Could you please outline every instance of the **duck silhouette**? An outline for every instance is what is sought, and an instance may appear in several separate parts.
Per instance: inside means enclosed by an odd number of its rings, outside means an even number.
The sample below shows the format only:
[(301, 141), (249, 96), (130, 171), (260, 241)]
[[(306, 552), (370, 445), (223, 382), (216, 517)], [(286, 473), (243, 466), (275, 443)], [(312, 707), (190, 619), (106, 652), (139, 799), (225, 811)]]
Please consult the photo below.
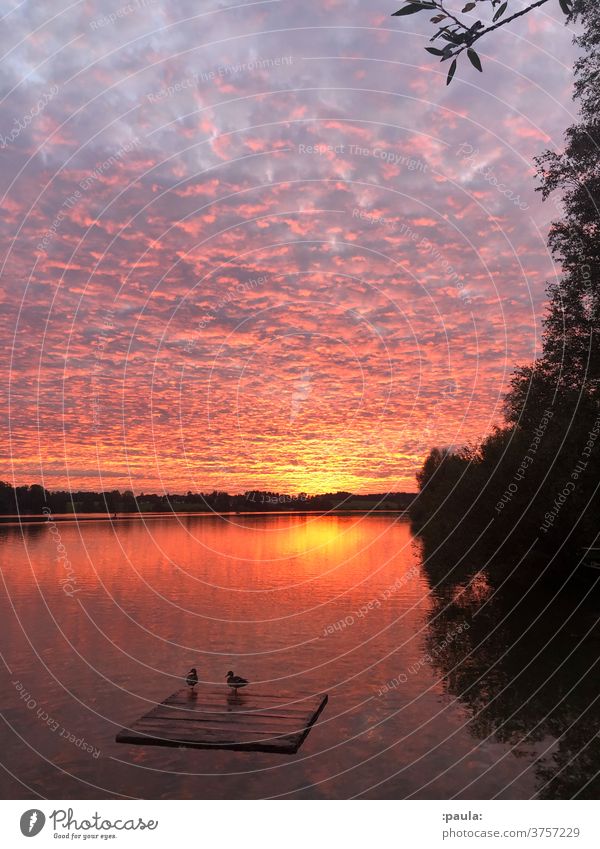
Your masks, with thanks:
[(193, 689), (198, 682), (198, 677), (196, 668), (192, 668), (187, 674), (186, 679), (186, 683), (191, 689), (193, 692)]
[(233, 671), (229, 671), (226, 678), (228, 686), (237, 694), (238, 689), (242, 688), (248, 685), (249, 681), (241, 676), (234, 675)]

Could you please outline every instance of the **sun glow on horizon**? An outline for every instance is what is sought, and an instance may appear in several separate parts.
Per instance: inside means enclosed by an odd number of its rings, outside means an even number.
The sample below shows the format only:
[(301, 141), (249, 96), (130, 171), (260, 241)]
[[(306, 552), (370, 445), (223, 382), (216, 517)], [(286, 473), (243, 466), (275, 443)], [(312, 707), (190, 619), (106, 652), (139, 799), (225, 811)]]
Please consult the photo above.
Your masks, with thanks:
[[(117, 26), (83, 27), (67, 53), (60, 51), (59, 15), (49, 23), (43, 41), (28, 45), (48, 81), (67, 80), (2, 152), (3, 172), (16, 180), (2, 208), (7, 243), (3, 313), (9, 360), (4, 372), (10, 393), (3, 426), (9, 457), (3, 476), (20, 484), (38, 481), (51, 488), (172, 492), (259, 489), (293, 493), (347, 490), (358, 493), (415, 490), (415, 473), (431, 446), (472, 442), (501, 420), (501, 399), (514, 363), (527, 363), (535, 356), (546, 282), (556, 273), (545, 245), (547, 211), (535, 191), (529, 164), (548, 138), (561, 140), (564, 121), (556, 97), (545, 96), (535, 52), (521, 51), (507, 64), (533, 83), (520, 95), (519, 110), (497, 116), (506, 68), (484, 78), (491, 91), (440, 87), (437, 73), (424, 74), (421, 44), (403, 41), (407, 62), (399, 91), (389, 94), (390, 69), (397, 66), (398, 43), (365, 4), (354, 4), (351, 30), (341, 6), (314, 8), (315, 28), (287, 27), (299, 12), (284, 4), (258, 5), (237, 16), (220, 9), (163, 30), (148, 62), (149, 15), (130, 15)], [(34, 85), (13, 86), (1, 106), (5, 128), (39, 103)], [(520, 188), (520, 208), (480, 175), (483, 163), (492, 163), (499, 182)], [(541, 45), (572, 55), (564, 27), (536, 34)], [(262, 66), (251, 58), (280, 56), (282, 29), (287, 31), (286, 60)], [(6, 79), (21, 78), (20, 58), (6, 56)], [(245, 36), (221, 41), (225, 18)], [(201, 67), (245, 69), (223, 75), (197, 72)], [(127, 31), (127, 50), (113, 50), (112, 40)], [(29, 25), (20, 6), (10, 17)], [(476, 153), (465, 163), (465, 138)], [(266, 13), (275, 31), (262, 31)], [(180, 50), (182, 37), (195, 51)]]

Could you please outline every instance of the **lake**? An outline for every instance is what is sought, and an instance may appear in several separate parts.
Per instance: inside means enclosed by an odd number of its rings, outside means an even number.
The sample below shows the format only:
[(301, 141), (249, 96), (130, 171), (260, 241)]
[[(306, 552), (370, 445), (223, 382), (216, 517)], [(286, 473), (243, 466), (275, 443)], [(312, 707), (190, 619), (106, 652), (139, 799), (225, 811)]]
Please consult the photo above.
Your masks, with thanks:
[[(592, 588), (559, 592), (538, 587), (515, 598), (488, 581), (484, 570), (459, 576), (423, 557), (423, 544), (404, 517), (368, 515), (291, 515), (144, 517), (111, 521), (62, 522), (0, 527), (4, 587), (2, 598), (2, 760), (12, 773), (0, 776), (1, 797), (98, 798), (531, 798), (598, 797), (598, 662), (597, 596)], [(229, 669), (250, 679), (253, 687), (267, 693), (329, 693), (329, 703), (296, 755), (129, 746), (115, 743), (115, 733), (182, 685), (182, 675), (196, 665), (201, 686), (222, 684)]]

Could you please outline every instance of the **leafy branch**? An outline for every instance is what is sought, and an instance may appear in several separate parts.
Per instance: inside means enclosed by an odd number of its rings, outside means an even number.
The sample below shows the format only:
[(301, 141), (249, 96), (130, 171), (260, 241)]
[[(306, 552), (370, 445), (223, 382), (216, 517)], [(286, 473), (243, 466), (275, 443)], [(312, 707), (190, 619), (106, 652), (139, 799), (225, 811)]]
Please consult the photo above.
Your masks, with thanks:
[[(405, 5), (392, 16), (404, 16), (422, 12), (436, 12), (429, 20), (438, 28), (429, 41), (433, 42), (439, 39), (446, 43), (441, 47), (430, 46), (425, 48), (428, 53), (440, 58), (441, 62), (450, 62), (446, 84), (451, 82), (457, 69), (458, 57), (465, 51), (472, 65), (479, 71), (483, 70), (481, 60), (473, 45), (483, 37), (546, 3), (551, 0), (538, 0), (512, 14), (509, 7), (510, 0), (469, 0), (462, 9), (461, 16), (474, 12), (471, 18), (475, 17), (484, 4), (488, 7), (491, 20), (486, 26), (479, 18), (473, 23), (459, 17), (447, 8), (447, 0), (405, 0)], [(558, 0), (563, 13), (568, 17), (573, 13), (573, 0)]]

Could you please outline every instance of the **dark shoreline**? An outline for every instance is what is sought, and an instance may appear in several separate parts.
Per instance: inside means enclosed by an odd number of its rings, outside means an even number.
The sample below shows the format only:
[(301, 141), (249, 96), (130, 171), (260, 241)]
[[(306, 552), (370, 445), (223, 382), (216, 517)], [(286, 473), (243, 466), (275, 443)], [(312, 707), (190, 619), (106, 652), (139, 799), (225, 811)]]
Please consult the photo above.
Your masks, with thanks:
[(26, 524), (40, 524), (74, 522), (78, 524), (88, 522), (120, 522), (130, 520), (161, 519), (188, 517), (208, 517), (221, 518), (235, 516), (251, 517), (280, 516), (292, 515), (297, 516), (356, 515), (385, 515), (408, 516), (409, 510), (375, 509), (371, 510), (363, 509), (357, 510), (332, 509), (327, 510), (237, 511), (229, 511), (179, 512), (175, 511), (161, 512), (131, 513), (95, 515), (91, 514), (45, 514), (29, 515), (0, 515), (0, 525), (15, 526)]

